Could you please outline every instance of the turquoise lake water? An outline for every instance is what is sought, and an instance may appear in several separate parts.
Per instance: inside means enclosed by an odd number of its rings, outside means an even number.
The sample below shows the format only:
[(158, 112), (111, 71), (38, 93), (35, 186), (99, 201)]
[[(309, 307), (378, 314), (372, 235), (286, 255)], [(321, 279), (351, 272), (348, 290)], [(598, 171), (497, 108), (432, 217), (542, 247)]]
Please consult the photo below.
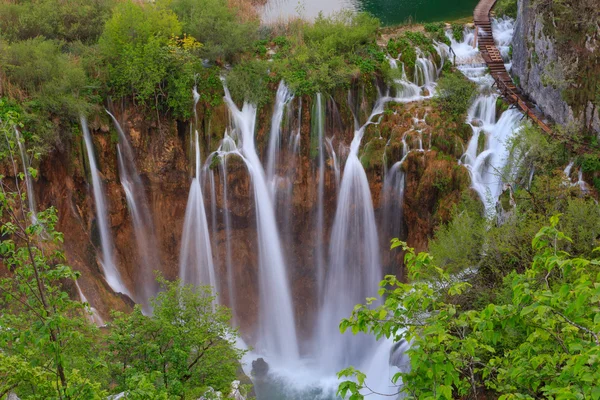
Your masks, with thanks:
[(420, 22), (447, 21), (472, 15), (473, 9), (479, 0), (300, 0), (268, 0), (262, 11), (263, 22), (267, 23), (300, 16), (309, 19), (316, 17), (320, 12), (327, 14), (344, 9), (366, 11), (379, 18), (384, 25), (391, 25), (400, 24), (409, 20)]

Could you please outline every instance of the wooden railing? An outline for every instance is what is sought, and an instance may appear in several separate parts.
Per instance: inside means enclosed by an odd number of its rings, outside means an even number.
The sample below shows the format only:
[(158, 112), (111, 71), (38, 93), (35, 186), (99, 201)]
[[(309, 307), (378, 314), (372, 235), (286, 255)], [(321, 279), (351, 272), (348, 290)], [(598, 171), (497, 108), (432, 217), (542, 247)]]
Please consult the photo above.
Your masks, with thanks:
[(491, 27), (490, 13), (497, 0), (481, 0), (476, 7), (474, 11), (474, 20), (476, 28), (476, 35), (475, 42), (481, 53), (499, 90), (509, 103), (516, 105), (521, 110), (535, 123), (545, 132), (552, 135), (552, 131), (550, 127), (539, 118), (532, 110), (518, 89), (514, 84), (504, 65), (503, 61), (499, 55), (500, 53), (494, 43), (493, 34)]

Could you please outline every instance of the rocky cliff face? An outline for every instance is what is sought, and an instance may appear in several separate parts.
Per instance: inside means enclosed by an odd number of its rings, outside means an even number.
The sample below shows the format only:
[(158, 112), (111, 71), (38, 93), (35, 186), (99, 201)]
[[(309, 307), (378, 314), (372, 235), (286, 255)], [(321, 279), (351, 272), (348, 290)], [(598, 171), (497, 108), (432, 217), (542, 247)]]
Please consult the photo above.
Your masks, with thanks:
[(518, 0), (518, 16), (513, 39), (513, 59), (512, 72), (521, 88), (539, 107), (543, 113), (561, 125), (574, 124), (579, 128), (584, 127), (600, 135), (600, 122), (598, 107), (600, 91), (597, 87), (599, 80), (598, 55), (600, 48), (600, 4), (594, 0), (571, 1), (564, 5), (556, 5), (547, 1)]
[[(460, 199), (459, 193), (469, 185), (468, 172), (456, 164), (456, 153), (460, 154), (464, 141), (455, 141), (456, 135), (447, 132), (446, 124), (428, 102), (390, 107), (378, 125), (371, 125), (365, 134), (361, 159), (368, 175), (377, 215), (382, 222), (391, 215), (399, 215), (406, 228), (381, 231), (382, 252), (386, 273), (402, 274), (402, 254), (388, 252), (390, 238), (399, 236), (421, 251), (437, 225), (447, 219), (452, 205)], [(169, 279), (176, 278), (183, 225), (193, 167), (190, 155), (190, 128), (188, 124), (165, 120), (159, 123), (145, 119), (133, 106), (115, 107), (114, 112), (131, 141), (138, 169), (145, 186), (156, 232), (162, 273)], [(287, 260), (299, 333), (309, 337), (317, 303), (315, 251), (319, 238), (315, 233), (318, 177), (311, 120), (313, 98), (302, 98), (302, 109), (297, 101), (283, 122), (291, 127), (300, 127), (300, 151), (291, 155), (289, 146), (282, 146), (278, 169), (280, 174), (293, 177), (289, 201), (278, 198), (277, 209), (282, 245)], [(41, 175), (36, 184), (37, 196), (40, 207), (56, 206), (59, 211), (59, 229), (65, 233), (65, 248), (69, 263), (83, 274), (79, 284), (91, 304), (106, 318), (112, 309), (125, 310), (133, 304), (127, 297), (113, 293), (103, 279), (97, 255), (100, 251), (89, 173), (81, 138), (75, 138), (71, 149), (49, 155), (40, 167)], [(222, 282), (227, 282), (227, 237), (224, 214), (229, 211), (234, 302), (225, 287), (220, 288), (223, 302), (235, 307), (242, 332), (251, 343), (258, 312), (258, 288), (256, 218), (251, 181), (245, 165), (240, 159), (230, 158), (227, 163), (227, 175), (216, 165), (210, 169), (214, 179), (214, 201), (210, 196), (210, 179), (204, 179), (203, 188), (216, 268)], [(138, 290), (136, 276), (141, 260), (125, 195), (119, 180), (115, 136), (109, 118), (99, 117), (90, 121), (96, 155), (106, 191), (109, 220), (115, 242), (117, 263), (126, 285), (133, 294)], [(366, 96), (351, 111), (346, 102), (347, 92), (327, 99), (325, 132), (339, 156), (348, 147), (354, 132), (353, 111), (363, 123), (372, 105)], [(385, 211), (382, 193), (386, 169), (402, 158), (403, 139), (412, 151), (402, 166), (406, 179), (406, 200), (395, 199)], [(336, 206), (338, 175), (332, 158), (327, 157), (324, 178), (324, 218), (323, 247), (327, 254), (329, 237)], [(203, 160), (217, 148), (228, 120), (227, 110), (222, 105), (201, 126), (210, 127), (201, 136)], [(270, 126), (271, 108), (264, 108), (258, 116), (257, 147), (264, 159)]]

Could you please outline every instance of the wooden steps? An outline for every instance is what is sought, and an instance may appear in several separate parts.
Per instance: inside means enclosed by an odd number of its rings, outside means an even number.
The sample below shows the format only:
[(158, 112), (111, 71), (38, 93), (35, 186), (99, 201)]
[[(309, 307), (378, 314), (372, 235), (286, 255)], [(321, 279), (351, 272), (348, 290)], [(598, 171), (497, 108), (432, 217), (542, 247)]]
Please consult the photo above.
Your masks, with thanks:
[(474, 9), (474, 21), (476, 28), (476, 42), (483, 58), (488, 67), (497, 87), (508, 102), (515, 105), (520, 109), (545, 132), (552, 135), (552, 130), (536, 115), (523, 97), (520, 91), (516, 86), (506, 69), (501, 54), (495, 44), (490, 17), (491, 10), (495, 4), (497, 0), (481, 0)]

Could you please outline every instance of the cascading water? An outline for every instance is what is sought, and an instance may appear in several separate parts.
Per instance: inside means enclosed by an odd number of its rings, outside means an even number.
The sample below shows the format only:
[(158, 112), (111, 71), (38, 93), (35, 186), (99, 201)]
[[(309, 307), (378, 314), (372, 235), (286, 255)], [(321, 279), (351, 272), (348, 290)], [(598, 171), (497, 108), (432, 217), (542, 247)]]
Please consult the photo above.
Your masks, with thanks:
[[(292, 122), (293, 118), (293, 104), (294, 96), (282, 80), (278, 86), (272, 115), (269, 142), (267, 149), (266, 166), (265, 172), (267, 181), (269, 185), (281, 242), (283, 249), (291, 249), (295, 242), (292, 223), (292, 197), (298, 146), (294, 143), (299, 136), (299, 127), (296, 136)], [(284, 251), (284, 256), (291, 271), (294, 267), (289, 261), (292, 257)], [(301, 101), (298, 108), (301, 113)], [(284, 125), (284, 116), (287, 117)]]
[[(394, 79), (395, 88), (396, 92), (396, 100), (403, 102), (409, 102), (416, 101), (421, 99), (421, 87), (414, 83), (409, 80), (405, 71), (404, 65), (402, 62), (401, 67), (400, 78)], [(397, 60), (392, 58), (388, 58), (390, 66), (393, 70), (399, 70)]]
[(144, 186), (135, 166), (133, 150), (123, 130), (114, 115), (107, 111), (113, 122), (119, 136), (119, 142), (117, 146), (117, 152), (120, 180), (123, 187), (133, 223), (139, 260), (135, 282), (135, 287), (139, 288), (135, 293), (136, 301), (143, 305), (145, 311), (150, 312), (150, 298), (158, 292), (158, 285), (154, 276), (154, 271), (160, 270), (158, 247), (154, 232), (154, 226), (145, 192)]
[(329, 255), (330, 262), (320, 297), (323, 301), (318, 321), (315, 345), (320, 367), (327, 373), (334, 373), (345, 366), (361, 364), (376, 344), (372, 337), (365, 336), (339, 335), (338, 324), (341, 319), (348, 316), (355, 304), (362, 302), (367, 297), (376, 292), (379, 281), (382, 277), (377, 228), (369, 185), (365, 171), (358, 157), (358, 150), (365, 130), (375, 116), (383, 112), (384, 99), (379, 99), (366, 124), (356, 130), (344, 169), (331, 236)]
[(281, 126), (286, 105), (293, 99), (293, 96), (288, 88), (282, 80), (279, 84), (276, 96), (269, 139), (266, 174), (266, 178), (271, 184), (273, 195), (276, 191), (275, 182), (275, 172), (276, 166), (279, 161), (279, 152), (281, 145)]
[(437, 69), (433, 61), (420, 50), (418, 52), (418, 56), (415, 62), (414, 83), (421, 87), (431, 90), (433, 89), (433, 85), (437, 76)]
[[(479, 85), (480, 93), (474, 101), (468, 113), (468, 123), (472, 126), (473, 132), (466, 151), (461, 160), (470, 172), (472, 180), (472, 187), (479, 195), (484, 204), (488, 217), (495, 212), (495, 205), (503, 189), (503, 183), (510, 179), (511, 171), (506, 171), (506, 167), (509, 161), (508, 141), (519, 128), (522, 115), (519, 111), (512, 109), (505, 111), (496, 122), (496, 102), (498, 95), (492, 92), (491, 87), (494, 81), (488, 72), (477, 48), (473, 47), (474, 39), (473, 30), (465, 29), (463, 42), (457, 42), (448, 31), (447, 36), (451, 42), (451, 46), (456, 56), (456, 63), (458, 68), (465, 76)], [(493, 20), (492, 27), (497, 44), (508, 56), (508, 46), (511, 41), (514, 21), (509, 19)]]
[(321, 93), (317, 93), (313, 114), (314, 118), (312, 135), (317, 135), (317, 154), (318, 160), (316, 178), (318, 183), (317, 192), (317, 205), (315, 223), (316, 232), (315, 255), (317, 276), (318, 293), (320, 293), (319, 299), (322, 300), (323, 285), (325, 273), (324, 236), (325, 227), (324, 224), (324, 196), (325, 186), (324, 182), (325, 176), (325, 150), (324, 146), (325, 126), (325, 110)]
[(191, 183), (186, 210), (184, 222), (179, 262), (179, 273), (182, 283), (198, 285), (209, 285), (218, 292), (219, 288), (214, 266), (208, 225), (200, 179), (201, 172), (200, 149), (198, 134), (196, 129), (194, 138), (195, 160), (195, 175)]
[(431, 98), (435, 92), (436, 81), (442, 71), (446, 58), (447, 60), (448, 47), (444, 44), (436, 42), (434, 47), (440, 58), (440, 65), (436, 65), (431, 55), (425, 53), (417, 48), (417, 58), (415, 62), (414, 73), (411, 82), (406, 73), (403, 62), (400, 69), (398, 65), (398, 60), (392, 58), (388, 56), (388, 61), (392, 70), (399, 70), (400, 78), (394, 79), (394, 87), (396, 92), (396, 96), (393, 100), (397, 102), (411, 102)]
[[(478, 119), (483, 123), (483, 127), (473, 126), (473, 134), (462, 162), (470, 170), (472, 181), (472, 187), (479, 195), (485, 205), (488, 216), (494, 213), (496, 202), (502, 191), (503, 184), (507, 179), (505, 168), (509, 158), (508, 141), (518, 127), (522, 116), (520, 112), (513, 109), (505, 111), (497, 122), (495, 122), (495, 95), (482, 95), (475, 102), (469, 114), (471, 120)], [(477, 153), (480, 141), (484, 143), (483, 151)], [(486, 135), (485, 141), (480, 139), (480, 135)], [(493, 112), (489, 111), (493, 108)]]
[(386, 240), (393, 238), (403, 238), (403, 210), (405, 183), (405, 174), (402, 165), (405, 159), (405, 155), (401, 160), (395, 163), (386, 171), (382, 193), (382, 222), (381, 224)]
[(245, 102), (241, 111), (233, 101), (228, 90), (225, 86), (225, 101), (233, 118), (233, 123), (241, 143), (240, 150), (246, 163), (252, 179), (256, 210), (258, 241), (260, 309), (259, 324), (260, 335), (257, 347), (258, 351), (276, 359), (286, 360), (288, 362), (298, 359), (299, 354), (294, 315), (286, 266), (283, 254), (275, 216), (275, 211), (268, 187), (264, 170), (256, 152), (254, 138), (256, 115), (256, 107)]
[(96, 309), (93, 307), (91, 305), (84, 294), (78, 282), (75, 281), (76, 288), (78, 292), (80, 299), (82, 303), (87, 303), (89, 306), (89, 310), (90, 314), (88, 316), (88, 320), (92, 323), (99, 327), (104, 326), (105, 322), (104, 321)]
[[(210, 164), (205, 165), (203, 171), (203, 179), (208, 179), (209, 184), (210, 202), (210, 211), (212, 243), (213, 247), (212, 253), (214, 258), (213, 261), (214, 265), (219, 266), (221, 262), (219, 252), (219, 243), (217, 239), (218, 235), (217, 208), (217, 197), (215, 175), (215, 171), (210, 168)], [(217, 266), (215, 270), (219, 270)], [(212, 159), (209, 158), (208, 162)]]
[(86, 149), (88, 158), (93, 187), (93, 191), (96, 211), (96, 222), (99, 230), (101, 242), (102, 258), (100, 262), (106, 280), (110, 287), (116, 292), (120, 292), (129, 295), (129, 292), (125, 286), (115, 263), (114, 252), (114, 246), (111, 233), (108, 224), (107, 211), (102, 182), (100, 178), (94, 153), (94, 149), (86, 118), (82, 115), (80, 119)]
[(340, 184), (341, 178), (341, 174), (339, 164), (340, 166), (340, 160), (339, 162), (338, 157), (334, 148), (332, 138), (326, 138), (326, 148), (328, 152), (329, 156), (329, 157), (332, 161), (332, 165), (334, 170), (334, 174), (336, 179), (336, 186), (338, 189)]
[[(227, 209), (224, 213), (224, 220), (226, 240), (226, 247), (225, 262), (227, 274), (228, 292), (229, 302), (234, 321), (235, 323), (236, 315), (236, 300), (235, 293), (232, 256), (231, 229), (231, 222), (229, 212)], [(227, 162), (227, 156), (221, 157), (220, 169), (223, 180), (223, 203), (227, 208), (228, 202), (228, 185)], [(227, 151), (234, 150), (234, 143), (230, 148), (224, 149)], [(224, 139), (224, 144), (228, 143)]]
[[(211, 221), (214, 249), (213, 253), (214, 257), (214, 264), (222, 266), (223, 262), (226, 269), (226, 280), (221, 280), (217, 279), (220, 287), (227, 286), (227, 301), (226, 303), (232, 312), (232, 324), (237, 326), (236, 301), (236, 282), (234, 278), (232, 252), (233, 245), (232, 240), (232, 232), (230, 212), (228, 208), (229, 204), (228, 195), (228, 172), (227, 161), (230, 156), (238, 156), (242, 158), (233, 139), (225, 132), (224, 137), (217, 151), (208, 156), (203, 169), (203, 176), (208, 177), (210, 193), (211, 209)], [(222, 222), (224, 227), (225, 239), (225, 256), (223, 261), (218, 254), (218, 248), (219, 244), (217, 240), (218, 224), (217, 214), (222, 214)], [(218, 174), (222, 179), (222, 212), (219, 212), (217, 201), (217, 182), (215, 177), (217, 171), (212, 168), (212, 165), (215, 160), (219, 161), (218, 168)]]

